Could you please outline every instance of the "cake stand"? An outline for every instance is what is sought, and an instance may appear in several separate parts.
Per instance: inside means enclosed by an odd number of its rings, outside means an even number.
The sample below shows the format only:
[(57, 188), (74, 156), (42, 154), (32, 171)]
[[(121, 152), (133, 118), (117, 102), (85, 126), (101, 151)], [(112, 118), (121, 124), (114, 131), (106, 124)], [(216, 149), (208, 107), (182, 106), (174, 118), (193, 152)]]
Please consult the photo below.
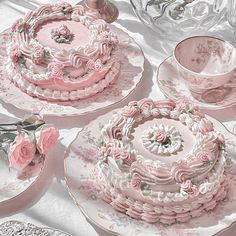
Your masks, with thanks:
[(94, 174), (94, 169), (97, 159), (97, 141), (100, 136), (101, 127), (108, 122), (113, 112), (110, 112), (87, 125), (77, 136), (75, 140), (70, 145), (65, 155), (64, 164), (66, 181), (69, 192), (74, 201), (87, 218), (99, 227), (108, 232), (118, 235), (131, 235), (138, 236), (145, 235), (152, 236), (156, 235), (165, 236), (211, 236), (228, 227), (235, 221), (236, 217), (236, 136), (227, 130), (220, 122), (213, 118), (207, 117), (213, 122), (216, 129), (222, 133), (226, 139), (226, 145), (229, 157), (232, 159), (232, 166), (230, 170), (232, 174), (231, 186), (226, 200), (219, 203), (215, 210), (207, 213), (201, 217), (195, 218), (184, 224), (175, 224), (167, 227), (161, 224), (149, 224), (145, 222), (136, 220), (116, 211), (108, 204), (99, 199), (99, 192), (93, 184)]
[(32, 97), (23, 92), (12, 84), (5, 74), (4, 65), (6, 54), (6, 44), (8, 41), (9, 31), (5, 31), (0, 34), (0, 99), (7, 104), (10, 104), (19, 109), (29, 112), (40, 112), (41, 115), (60, 116), (70, 116), (83, 115), (97, 111), (115, 104), (126, 98), (136, 87), (141, 80), (144, 69), (144, 56), (141, 49), (131, 37), (126, 33), (114, 26), (110, 26), (112, 30), (117, 33), (120, 42), (119, 46), (121, 57), (121, 70), (119, 78), (110, 86), (104, 89), (104, 91), (89, 98), (71, 102), (59, 102), (57, 103), (49, 102)]

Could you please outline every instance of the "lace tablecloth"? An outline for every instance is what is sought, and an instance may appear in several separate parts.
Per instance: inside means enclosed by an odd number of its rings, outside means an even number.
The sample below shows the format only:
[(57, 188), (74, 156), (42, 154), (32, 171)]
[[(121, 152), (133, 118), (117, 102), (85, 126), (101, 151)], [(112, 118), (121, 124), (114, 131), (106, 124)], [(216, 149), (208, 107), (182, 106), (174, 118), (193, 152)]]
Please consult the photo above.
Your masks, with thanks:
[[(55, 228), (76, 236), (108, 236), (109, 234), (88, 223), (86, 219), (73, 202), (68, 193), (63, 178), (63, 153), (67, 147), (75, 137), (78, 131), (86, 124), (102, 114), (106, 113), (109, 109), (105, 109), (100, 112), (83, 117), (65, 118), (59, 118), (45, 117), (47, 122), (51, 122), (58, 126), (60, 130), (61, 139), (55, 150), (52, 154), (49, 165), (44, 170), (44, 175), (37, 184), (24, 193), (19, 201), (13, 204), (6, 204), (0, 214), (0, 223), (10, 220), (18, 220), (32, 223), (38, 226)], [(114, 24), (122, 29), (135, 39), (137, 43), (141, 46), (147, 59), (145, 64), (146, 70), (144, 75), (146, 79), (152, 78), (140, 91), (136, 91), (123, 102), (113, 107), (114, 109), (122, 106), (129, 101), (135, 99), (140, 99), (144, 97), (149, 97), (155, 99), (161, 99), (165, 97), (161, 92), (156, 84), (156, 70), (158, 66), (167, 56), (171, 55), (173, 49), (175, 45), (167, 40), (164, 42), (158, 39), (153, 31), (149, 29), (141, 23), (134, 14), (129, 1), (125, 0), (116, 0), (115, 3), (118, 6), (120, 13), (119, 19)], [(43, 0), (39, 1), (33, 0), (2, 0), (0, 3), (0, 30), (2, 31), (9, 27), (15, 20), (24, 15), (29, 9), (33, 9), (41, 3), (52, 3), (63, 2), (58, 0)], [(208, 113), (224, 123), (230, 131), (236, 132), (236, 106), (229, 108), (227, 112), (216, 111)], [(220, 26), (216, 27), (212, 34), (223, 36), (227, 40), (232, 41), (232, 29), (227, 23), (222, 22)], [(7, 104), (2, 103), (0, 106), (0, 112), (9, 116), (16, 117), (22, 117), (25, 115), (24, 111), (20, 111), (12, 106)], [(236, 230), (236, 226), (228, 232), (221, 233), (223, 236), (232, 235), (233, 230)], [(78, 2), (73, 0), (68, 1), (72, 4)]]

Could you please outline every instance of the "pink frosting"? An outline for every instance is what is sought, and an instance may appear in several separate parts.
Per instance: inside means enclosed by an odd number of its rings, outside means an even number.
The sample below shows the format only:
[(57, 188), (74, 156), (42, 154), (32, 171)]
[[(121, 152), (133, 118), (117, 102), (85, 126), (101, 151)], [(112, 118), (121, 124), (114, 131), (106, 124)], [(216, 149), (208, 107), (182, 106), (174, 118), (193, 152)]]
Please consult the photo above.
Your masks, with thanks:
[(97, 72), (100, 72), (102, 70), (103, 66), (103, 65), (100, 59), (95, 60), (97, 61), (90, 60), (87, 62), (87, 66), (88, 68), (93, 70)]
[(132, 118), (133, 117), (137, 114), (139, 113), (139, 109), (137, 107), (131, 106), (127, 106), (122, 113), (123, 116)]
[(32, 61), (36, 64), (40, 64), (42, 61), (44, 57), (45, 53), (44, 47), (41, 45), (37, 43), (33, 45)]
[(155, 107), (158, 108), (166, 108), (172, 110), (174, 107), (175, 109), (176, 103), (174, 101), (170, 100), (162, 100), (160, 101), (154, 101)]
[(138, 174), (134, 173), (131, 180), (130, 184), (132, 188), (136, 189), (140, 189), (141, 185), (141, 180)]
[(204, 134), (209, 133), (207, 132), (213, 131), (213, 126), (212, 122), (205, 118), (204, 118), (200, 120), (199, 125), (199, 130)]
[(64, 69), (63, 71), (64, 65), (62, 63), (56, 62), (51, 62), (48, 66), (48, 72), (51, 74), (49, 75), (51, 79), (59, 79), (59, 80), (63, 78), (64, 74)]
[(217, 149), (218, 147), (218, 138), (216, 134), (217, 133), (211, 132), (210, 133), (206, 133), (208, 134), (204, 136), (202, 141), (202, 145), (204, 149), (206, 149), (210, 151), (213, 151)]
[(68, 4), (70, 3), (65, 2), (58, 5), (55, 5), (54, 10), (62, 10), (64, 12), (68, 12), (66, 13), (72, 12), (73, 8), (72, 9), (72, 5)]
[(155, 140), (160, 143), (162, 143), (166, 141), (167, 139), (167, 135), (165, 131), (163, 130), (158, 129), (157, 131), (156, 129), (154, 136), (155, 136)]
[(113, 157), (116, 159), (120, 159), (123, 160), (123, 163), (128, 165), (130, 166), (135, 160), (132, 154), (126, 151), (124, 151), (119, 148), (114, 148), (112, 152), (113, 153)]
[(190, 197), (194, 197), (198, 195), (198, 191), (196, 186), (192, 184), (193, 183), (189, 180), (185, 180), (187, 181), (182, 182), (180, 186), (182, 190), (190, 195)]
[(119, 43), (117, 36), (117, 35), (110, 31), (103, 31), (103, 32), (99, 34), (98, 39), (101, 43), (107, 44), (116, 45)]
[(11, 60), (15, 63), (17, 63), (17, 62), (20, 58), (22, 55), (22, 54), (18, 45), (14, 44), (16, 45), (12, 46), (11, 50), (10, 55)]
[(17, 20), (12, 24), (11, 29), (12, 31), (16, 31), (21, 24), (22, 26), (23, 20), (24, 19), (19, 19)]
[(155, 105), (153, 101), (153, 100), (146, 98), (144, 99), (143, 99), (138, 102), (138, 107), (139, 105), (140, 109), (144, 110), (147, 109), (152, 109)]
[(196, 158), (200, 160), (200, 161), (204, 163), (207, 162), (208, 162), (213, 160), (212, 155), (210, 152), (200, 152), (196, 154)]

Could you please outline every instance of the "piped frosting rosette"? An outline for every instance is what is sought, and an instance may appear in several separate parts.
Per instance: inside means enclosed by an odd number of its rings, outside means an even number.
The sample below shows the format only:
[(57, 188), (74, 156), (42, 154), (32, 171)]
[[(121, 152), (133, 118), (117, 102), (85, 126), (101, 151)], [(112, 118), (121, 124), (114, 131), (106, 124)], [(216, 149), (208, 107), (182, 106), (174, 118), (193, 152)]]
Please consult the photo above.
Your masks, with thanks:
[[(228, 178), (225, 171), (226, 161), (226, 154), (224, 146), (224, 139), (221, 134), (214, 130), (213, 124), (202, 114), (196, 106), (190, 103), (185, 99), (174, 102), (170, 100), (156, 101), (149, 99), (144, 99), (140, 101), (132, 101), (124, 108), (113, 116), (109, 123), (105, 125), (101, 131), (101, 138), (99, 148), (100, 158), (96, 166), (97, 180), (96, 184), (100, 186), (102, 198), (109, 203), (117, 210), (125, 213), (136, 219), (142, 219), (152, 223), (160, 221), (160, 222), (170, 224), (177, 222), (185, 222), (193, 217), (198, 216), (215, 207), (218, 201), (222, 200), (226, 195), (228, 187)], [(136, 150), (132, 142), (133, 129), (141, 123), (144, 124), (146, 121), (162, 119), (164, 117), (178, 122), (187, 127), (196, 141), (192, 149), (179, 160), (170, 162), (164, 161), (177, 153), (169, 153), (170, 157), (163, 156), (163, 152), (157, 154), (165, 158), (163, 159), (153, 159), (148, 156), (144, 156)], [(168, 137), (171, 138), (171, 133), (176, 133), (175, 136), (181, 141), (175, 146), (180, 147), (184, 141), (181, 135), (181, 130), (176, 131), (176, 128), (168, 125), (154, 125), (149, 127), (144, 132), (140, 142), (143, 142), (143, 137), (153, 140), (153, 133), (155, 133), (155, 140), (160, 144), (167, 144)], [(128, 163), (123, 161), (122, 157), (128, 161)], [(150, 208), (145, 207), (150, 204)]]
[(146, 130), (144, 131), (142, 136), (141, 137), (142, 142), (146, 149), (147, 149), (153, 153), (158, 154), (171, 154), (177, 152), (181, 147), (182, 140), (181, 139), (181, 135), (178, 130), (176, 130), (174, 126), (172, 126), (160, 124), (161, 125), (155, 125), (150, 127)]

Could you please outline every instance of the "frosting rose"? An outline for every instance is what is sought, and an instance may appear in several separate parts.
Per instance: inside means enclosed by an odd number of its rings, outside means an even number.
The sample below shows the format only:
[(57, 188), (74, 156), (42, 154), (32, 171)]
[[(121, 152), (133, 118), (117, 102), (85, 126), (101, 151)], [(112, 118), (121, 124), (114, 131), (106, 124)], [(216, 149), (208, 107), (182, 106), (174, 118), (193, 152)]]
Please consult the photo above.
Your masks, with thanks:
[(45, 126), (40, 127), (40, 129), (35, 132), (36, 142), (37, 148), (40, 153), (46, 155), (49, 150), (50, 149), (55, 145), (59, 136), (59, 132), (58, 131), (55, 127), (47, 125), (43, 125)]
[(62, 79), (64, 75), (64, 69), (63, 71), (64, 65), (62, 63), (56, 62), (51, 62), (48, 66), (48, 70), (50, 78), (53, 79)]
[(138, 104), (138, 102), (136, 101), (132, 101), (128, 103), (128, 106), (137, 106)]
[(131, 153), (124, 151), (126, 152), (122, 152), (120, 156), (122, 160), (123, 160), (125, 164), (131, 165), (134, 161), (133, 155)]
[(87, 62), (87, 66), (88, 68), (93, 70), (97, 72), (101, 71), (103, 67), (103, 65), (100, 59), (95, 60), (97, 61), (90, 60)]
[(17, 63), (20, 58), (22, 55), (22, 54), (18, 45), (14, 45), (11, 50), (10, 55), (11, 60), (15, 63)]
[(113, 157), (116, 159), (120, 159), (121, 154), (121, 150), (118, 148), (114, 148), (112, 152), (113, 153)]
[(207, 162), (212, 161), (212, 156), (210, 152), (200, 152), (196, 154), (197, 159), (201, 160), (203, 162)]
[(181, 190), (182, 190), (190, 195), (190, 197), (193, 197), (198, 195), (198, 191), (195, 185), (194, 186), (190, 180), (186, 180), (185, 182), (181, 183), (180, 188), (181, 186)]
[(212, 122), (205, 118), (204, 118), (200, 120), (199, 125), (199, 131), (203, 133), (204, 134), (209, 133), (207, 132), (213, 131), (213, 126)]
[(29, 138), (25, 133), (21, 133), (15, 137), (14, 141), (10, 146), (8, 153), (9, 160), (10, 164), (10, 166), (18, 170), (22, 170), (31, 163), (34, 157), (35, 153), (35, 148), (34, 146), (29, 139)]
[(39, 44), (37, 44), (33, 45), (32, 61), (36, 64), (40, 64), (41, 63), (43, 58), (44, 58), (45, 52), (44, 48), (43, 46)]
[(130, 184), (132, 188), (137, 189), (139, 189), (141, 186), (141, 180), (138, 175), (139, 174), (134, 173), (132, 177), (131, 182)]
[(160, 143), (164, 143), (167, 139), (167, 135), (165, 131), (164, 130), (160, 130), (160, 129), (156, 131), (154, 135), (156, 141)]
[(134, 117), (138, 112), (139, 114), (139, 111), (137, 107), (131, 106), (127, 106), (122, 113), (123, 116), (128, 117)]

